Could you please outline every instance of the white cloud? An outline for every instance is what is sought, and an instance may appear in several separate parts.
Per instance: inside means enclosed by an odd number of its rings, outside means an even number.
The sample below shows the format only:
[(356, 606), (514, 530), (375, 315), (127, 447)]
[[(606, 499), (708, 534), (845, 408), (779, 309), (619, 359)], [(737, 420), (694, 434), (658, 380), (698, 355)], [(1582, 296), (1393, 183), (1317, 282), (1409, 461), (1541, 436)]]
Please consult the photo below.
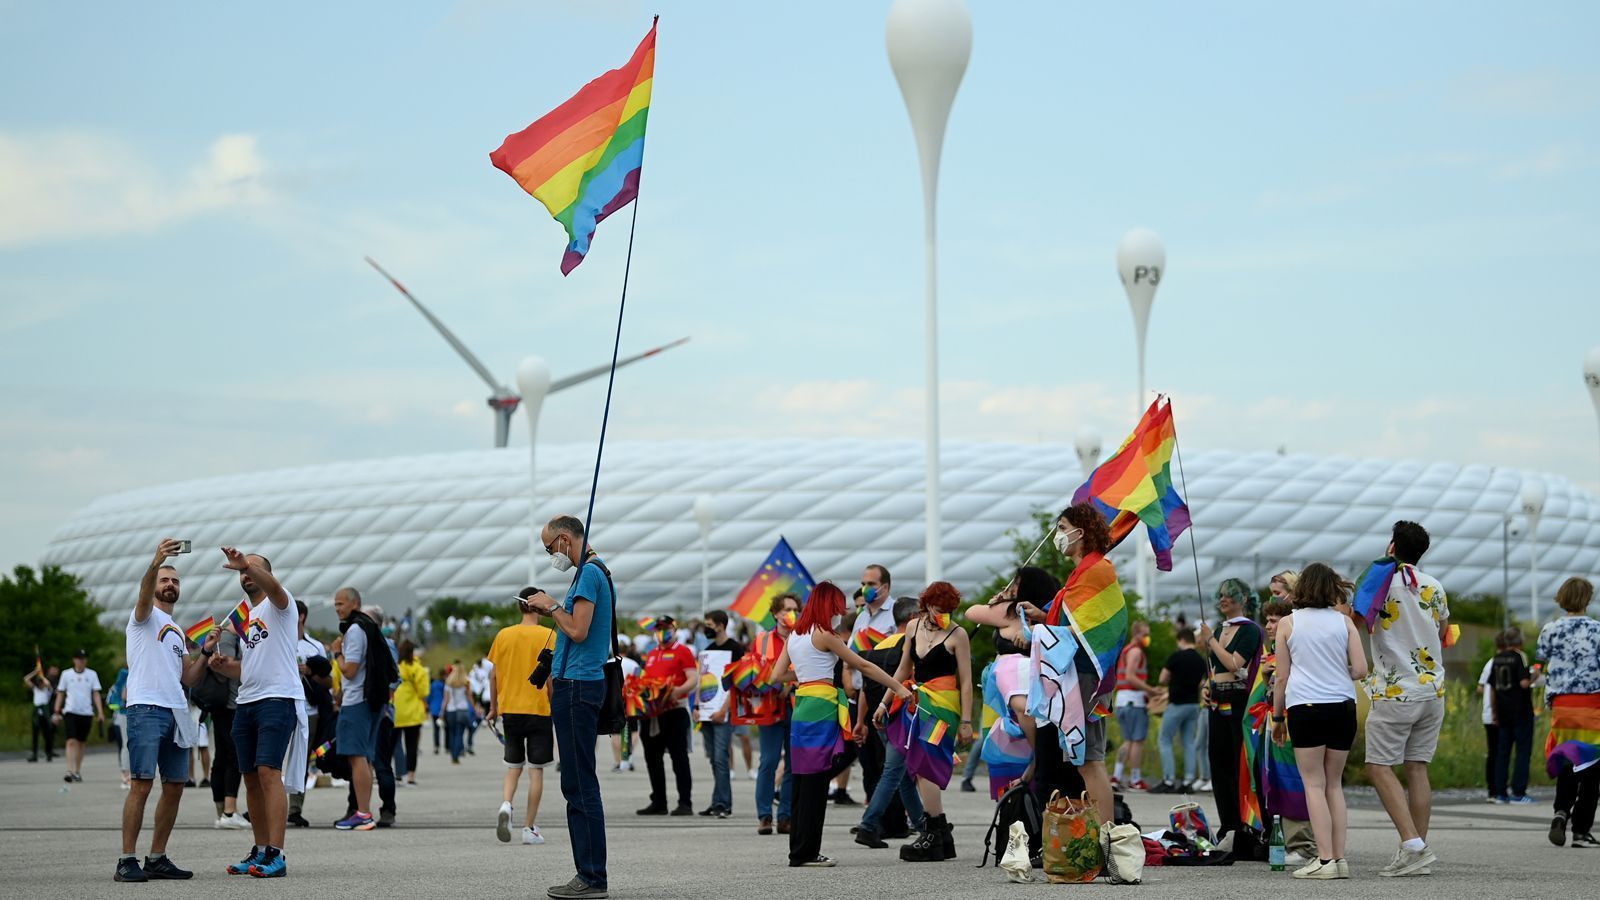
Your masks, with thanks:
[(231, 207), (262, 204), (271, 198), (261, 179), (266, 171), (253, 134), (225, 134), (211, 143), (202, 159), (180, 174), (169, 174), (112, 136), (96, 132), (66, 131), (44, 134), (0, 133), (0, 170), (7, 174), (0, 182), (0, 246), (151, 231), (162, 226)]

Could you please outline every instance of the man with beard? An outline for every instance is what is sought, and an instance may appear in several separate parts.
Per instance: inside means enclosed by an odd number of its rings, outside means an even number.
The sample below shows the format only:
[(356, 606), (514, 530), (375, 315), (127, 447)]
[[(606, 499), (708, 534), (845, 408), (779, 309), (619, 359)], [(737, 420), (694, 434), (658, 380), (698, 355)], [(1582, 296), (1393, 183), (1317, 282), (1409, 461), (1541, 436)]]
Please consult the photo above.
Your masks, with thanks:
[[(152, 879), (189, 879), (194, 874), (175, 865), (165, 853), (188, 775), (189, 759), (188, 748), (196, 743), (194, 721), (190, 718), (185, 688), (198, 682), (205, 668), (204, 655), (186, 656), (188, 640), (171, 616), (180, 594), (180, 579), (176, 569), (164, 563), (180, 550), (180, 542), (162, 539), (140, 585), (138, 600), (125, 629), (128, 678), (125, 690), (126, 741), (130, 786), (123, 808), (121, 853), (113, 879), (118, 882), (142, 882)], [(149, 853), (141, 869), (135, 852), (147, 802), (158, 768), (164, 785), (155, 812), (155, 828)], [(207, 641), (208, 648), (215, 648), (215, 636)]]

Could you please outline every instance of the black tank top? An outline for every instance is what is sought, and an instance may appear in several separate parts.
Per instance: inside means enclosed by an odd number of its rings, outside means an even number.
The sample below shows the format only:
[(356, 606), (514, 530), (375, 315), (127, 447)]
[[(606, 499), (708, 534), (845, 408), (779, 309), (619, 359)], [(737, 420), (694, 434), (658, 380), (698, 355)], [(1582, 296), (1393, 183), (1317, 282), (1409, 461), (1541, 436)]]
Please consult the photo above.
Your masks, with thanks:
[[(958, 665), (953, 653), (944, 645), (956, 629), (952, 628), (925, 656), (919, 656), (916, 649), (916, 635), (912, 635), (909, 640), (913, 663), (913, 677), (919, 683), (925, 683), (939, 677), (952, 676), (958, 674)], [(919, 634), (924, 625), (922, 621), (917, 626)]]
[(997, 656), (1012, 655), (1028, 655), (1031, 648), (1027, 645), (1014, 642), (1004, 637), (997, 631), (994, 637), (994, 645)]

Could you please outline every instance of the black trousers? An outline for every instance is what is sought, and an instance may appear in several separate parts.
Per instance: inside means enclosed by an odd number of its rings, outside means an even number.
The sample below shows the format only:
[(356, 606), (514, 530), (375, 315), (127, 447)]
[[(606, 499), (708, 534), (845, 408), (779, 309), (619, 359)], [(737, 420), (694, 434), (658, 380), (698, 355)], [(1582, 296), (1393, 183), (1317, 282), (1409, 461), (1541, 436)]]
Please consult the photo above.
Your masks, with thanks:
[(830, 788), (833, 776), (826, 772), (807, 774), (794, 775), (789, 859), (791, 867), (814, 860), (820, 855), (822, 835), (828, 805)]
[(39, 753), (40, 737), (44, 739), (45, 752), (48, 759), (54, 759), (54, 742), (55, 729), (49, 705), (38, 705), (33, 707), (32, 721), (32, 756), (37, 757)]
[(1485, 723), (1484, 727), (1486, 739), (1485, 771), (1484, 782), (1491, 797), (1495, 795), (1494, 787), (1496, 778), (1496, 767), (1499, 741), (1497, 725)]
[(650, 799), (651, 806), (666, 807), (666, 785), (664, 755), (670, 755), (676, 784), (678, 806), (691, 806), (692, 784), (689, 751), (691, 728), (688, 710), (679, 708), (642, 722), (641, 737), (644, 746), (647, 770), (651, 788)]
[(418, 758), (420, 746), (421, 724), (417, 724), (398, 729), (403, 739), (408, 770), (408, 774), (416, 772), (418, 765)]
[(224, 707), (209, 713), (213, 728), (212, 749), (211, 789), (214, 803), (222, 804), (226, 798), (237, 798), (242, 777), (237, 762), (237, 755), (232, 737), (235, 709)]
[(1597, 803), (1600, 799), (1600, 766), (1595, 766), (1576, 774), (1566, 767), (1557, 777), (1554, 808), (1558, 812), (1568, 812), (1571, 832), (1575, 835), (1589, 833), (1593, 827)]
[(1209, 756), (1215, 802), (1218, 810), (1218, 839), (1227, 834), (1234, 834), (1233, 853), (1238, 858), (1251, 859), (1259, 842), (1254, 833), (1244, 829), (1239, 801), (1240, 793), (1240, 761), (1243, 745), (1243, 722), (1244, 704), (1241, 700), (1234, 703), (1232, 711), (1226, 715), (1215, 709), (1208, 710), (1209, 720)]
[(1534, 724), (1532, 715), (1520, 720), (1498, 726), (1496, 764), (1494, 778), (1490, 783), (1492, 791), (1496, 796), (1507, 796), (1508, 792), (1516, 796), (1525, 796), (1528, 786)]

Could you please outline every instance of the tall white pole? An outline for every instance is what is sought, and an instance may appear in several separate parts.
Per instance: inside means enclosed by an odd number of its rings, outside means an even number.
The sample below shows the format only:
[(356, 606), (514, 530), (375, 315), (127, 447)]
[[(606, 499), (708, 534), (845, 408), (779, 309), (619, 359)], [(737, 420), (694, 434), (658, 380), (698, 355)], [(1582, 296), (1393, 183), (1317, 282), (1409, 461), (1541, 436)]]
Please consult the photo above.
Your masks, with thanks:
[[(1117, 269), (1134, 317), (1137, 361), (1137, 388), (1135, 418), (1141, 416), (1148, 405), (1146, 393), (1145, 356), (1147, 328), (1155, 294), (1165, 271), (1165, 247), (1157, 233), (1147, 228), (1133, 228), (1122, 237), (1117, 247)], [(1136, 583), (1141, 605), (1147, 611), (1152, 608), (1153, 556), (1147, 540), (1136, 543)]]
[(540, 536), (544, 522), (538, 510), (536, 453), (539, 419), (543, 404), (552, 380), (551, 369), (541, 357), (531, 356), (522, 360), (517, 371), (517, 383), (522, 396), (522, 407), (528, 424), (529, 440), (529, 531), (528, 584), (536, 584), (540, 563), (546, 556)]
[(886, 48), (911, 120), (918, 149), (924, 198), (925, 282), (925, 393), (926, 444), (925, 459), (925, 534), (926, 581), (942, 578), (940, 507), (936, 222), (938, 172), (946, 123), (970, 56), (972, 37), (971, 16), (963, 0), (896, 0), (889, 11), (886, 29)]
[(1541, 478), (1533, 476), (1524, 481), (1520, 497), (1522, 510), (1528, 521), (1530, 550), (1530, 612), (1533, 627), (1537, 631), (1540, 625), (1538, 571), (1538, 552), (1537, 529), (1547, 497), (1547, 489)]
[(711, 497), (702, 494), (694, 501), (694, 514), (698, 522), (701, 547), (702, 577), (702, 596), (700, 616), (703, 623), (709, 608), (709, 540), (714, 520), (714, 505)]
[(1598, 418), (1600, 418), (1600, 346), (1594, 346), (1586, 355), (1584, 367), (1584, 379)]

